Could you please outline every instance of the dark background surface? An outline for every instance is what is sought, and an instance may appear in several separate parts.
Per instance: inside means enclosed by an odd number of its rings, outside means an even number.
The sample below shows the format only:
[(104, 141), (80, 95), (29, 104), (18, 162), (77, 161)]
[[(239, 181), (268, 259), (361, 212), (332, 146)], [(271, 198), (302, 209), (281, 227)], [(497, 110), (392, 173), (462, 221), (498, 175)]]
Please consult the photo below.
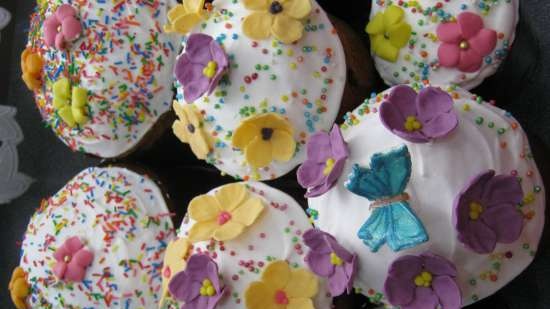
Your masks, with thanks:
[[(18, 147), (20, 158), (20, 170), (34, 178), (35, 182), (25, 194), (8, 205), (0, 205), (0, 224), (2, 247), (0, 258), (0, 308), (12, 308), (7, 288), (12, 269), (19, 263), (19, 244), (30, 217), (39, 204), (41, 199), (55, 193), (70, 179), (85, 167), (101, 164), (100, 160), (81, 154), (73, 153), (59, 141), (49, 129), (45, 129), (31, 95), (20, 79), (19, 56), (25, 45), (28, 17), (35, 3), (33, 0), (0, 0), (0, 5), (10, 10), (13, 16), (12, 21), (2, 32), (0, 47), (0, 104), (15, 106), (18, 110), (17, 118), (26, 138)], [(472, 91), (488, 99), (495, 99), (499, 106), (512, 112), (527, 131), (547, 188), (550, 188), (550, 157), (547, 148), (550, 144), (550, 33), (550, 0), (521, 0), (521, 19), (515, 43), (509, 56), (497, 74), (485, 81), (482, 86)], [(134, 155), (123, 162), (136, 163), (146, 167), (162, 181), (180, 215), (191, 198), (232, 179), (221, 177), (215, 169), (195, 159), (188, 149), (168, 133), (150, 149)], [(516, 279), (493, 296), (467, 308), (531, 309), (550, 308), (550, 235), (547, 227), (534, 263)], [(368, 42), (363, 30), (368, 19), (370, 0), (319, 0), (320, 4), (329, 12), (348, 22)], [(304, 205), (303, 193), (294, 180), (292, 174), (270, 183), (296, 197)], [(360, 295), (337, 299), (338, 308), (362, 308), (369, 307)], [(382, 91), (386, 87), (378, 80), (370, 91)]]

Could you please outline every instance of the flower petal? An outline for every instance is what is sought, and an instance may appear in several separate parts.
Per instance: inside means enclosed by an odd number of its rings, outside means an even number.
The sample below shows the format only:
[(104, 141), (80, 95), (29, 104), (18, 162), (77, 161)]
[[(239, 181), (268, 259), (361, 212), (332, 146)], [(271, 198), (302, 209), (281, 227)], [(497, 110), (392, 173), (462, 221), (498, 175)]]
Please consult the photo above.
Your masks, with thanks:
[(242, 3), (246, 9), (254, 11), (267, 11), (269, 8), (271, 1), (267, 0), (242, 0)]
[(448, 276), (438, 276), (433, 279), (432, 283), (432, 287), (436, 295), (439, 299), (439, 304), (445, 309), (460, 309), (462, 306), (462, 298), (461, 293), (459, 287), (454, 279)]
[(60, 21), (62, 21), (66, 18), (75, 16), (77, 12), (75, 8), (68, 4), (62, 4), (64, 5), (60, 5), (56, 10), (55, 14), (56, 18)]
[(312, 9), (311, 0), (293, 0), (289, 1), (283, 2), (283, 13), (295, 19), (302, 19), (308, 17)]
[(82, 30), (81, 22), (73, 17), (63, 19), (61, 29), (65, 40), (72, 41), (76, 39), (80, 34)]
[(190, 218), (198, 222), (206, 221), (215, 220), (222, 209), (220, 202), (216, 197), (209, 195), (205, 194), (196, 197), (192, 199), (188, 206), (188, 213)]
[(405, 121), (405, 118), (402, 113), (397, 106), (397, 105), (389, 101), (385, 101), (380, 105), (379, 110), (380, 119), (383, 125), (389, 130), (393, 132), (394, 130), (401, 131), (405, 131), (404, 125)]
[(274, 292), (272, 288), (266, 283), (257, 281), (251, 283), (247, 288), (244, 294), (246, 308), (251, 309), (269, 309), (271, 308), (270, 304), (269, 300), (274, 298)]
[(404, 19), (404, 10), (399, 7), (395, 5), (390, 5), (385, 11), (383, 14), (383, 20), (385, 29), (389, 29), (392, 26), (398, 23)]
[(335, 267), (330, 261), (330, 253), (321, 253), (313, 250), (309, 251), (306, 257), (306, 261), (309, 268), (316, 274), (322, 277), (328, 277), (332, 275), (335, 271)]
[(309, 298), (290, 298), (289, 301), (288, 306), (287, 304), (286, 309), (315, 309), (313, 303), (313, 301)]
[(331, 294), (331, 296), (335, 297), (340, 295), (346, 292), (348, 285), (349, 278), (348, 277), (344, 269), (345, 265), (341, 265), (343, 266), (339, 266), (335, 267), (335, 269), (334, 273), (329, 279), (329, 290)]
[(189, 144), (193, 153), (194, 153), (197, 158), (202, 160), (206, 159), (206, 158), (210, 152), (210, 145), (207, 139), (201, 130), (200, 132), (195, 132), (195, 134), (190, 135)]
[(441, 138), (446, 136), (452, 132), (458, 125), (458, 118), (455, 113), (451, 112), (452, 113), (445, 113), (440, 115), (433, 119), (428, 122), (423, 123), (423, 127), (421, 131), (425, 134), (424, 135), (430, 138)]
[(208, 64), (208, 62), (212, 60), (212, 56), (210, 52), (210, 44), (214, 39), (210, 36), (205, 34), (199, 33), (192, 33), (187, 40), (185, 52), (192, 64), (200, 64), (204, 66)]
[(233, 239), (238, 236), (244, 231), (245, 227), (244, 225), (234, 220), (230, 220), (216, 229), (214, 233), (213, 238), (219, 241), (224, 241)]
[(482, 196), (482, 200), (486, 205), (488, 207), (494, 204), (500, 204), (505, 203), (515, 205), (519, 204), (523, 198), (523, 191), (521, 185), (519, 181), (516, 176), (502, 175), (496, 175), (486, 183)]
[(217, 200), (221, 208), (219, 209), (231, 212), (241, 204), (247, 198), (248, 194), (248, 190), (244, 184), (238, 183), (233, 183), (226, 185), (222, 186), (215, 194)]
[(68, 264), (62, 261), (57, 261), (59, 262), (56, 262), (53, 268), (53, 272), (58, 279), (64, 279), (65, 274), (67, 269)]
[(438, 298), (435, 294), (432, 289), (428, 288), (420, 287), (415, 288), (415, 296), (412, 302), (408, 304), (401, 307), (403, 309), (435, 309), (439, 302)]
[(412, 29), (410, 25), (404, 22), (402, 22), (392, 26), (387, 30), (388, 32), (389, 40), (392, 45), (398, 48), (402, 48), (406, 46), (412, 33)]
[(369, 22), (366, 27), (365, 30), (369, 35), (382, 34), (384, 34), (384, 19), (383, 14), (382, 12), (378, 12)]
[(439, 25), (436, 31), (439, 40), (445, 43), (452, 43), (452, 45), (458, 46), (458, 43), (462, 40), (462, 35), (460, 27), (457, 22), (447, 22)]
[(305, 244), (313, 251), (323, 254), (329, 254), (332, 252), (332, 248), (330, 247), (328, 242), (327, 242), (325, 237), (326, 233), (318, 229), (312, 228), (304, 233), (302, 237)]
[(272, 161), (272, 143), (265, 141), (260, 137), (256, 137), (253, 141), (249, 143), (245, 150), (245, 158), (247, 163), (251, 166), (257, 168), (262, 168), (268, 166)]
[(438, 49), (438, 56), (439, 62), (441, 66), (446, 67), (452, 68), (457, 66), (459, 62), (460, 58), (460, 49), (458, 44), (452, 43), (441, 43)]
[(186, 102), (191, 103), (198, 99), (204, 94), (208, 91), (209, 84), (209, 80), (206, 76), (202, 76), (197, 79), (185, 85), (184, 86), (184, 98)]
[(176, 136), (181, 142), (185, 143), (189, 143), (191, 138), (190, 137), (190, 133), (188, 132), (187, 125), (182, 121), (175, 121), (172, 126), (173, 131)]
[(413, 300), (415, 288), (414, 279), (422, 270), (422, 260), (419, 256), (408, 255), (399, 258), (392, 263), (388, 271), (388, 275), (384, 284), (384, 290), (389, 302), (393, 305), (402, 306), (408, 304)]
[(481, 67), (483, 58), (478, 52), (471, 48), (460, 52), (460, 58), (458, 66), (457, 68), (463, 72), (470, 73), (478, 71)]
[(474, 13), (470, 12), (463, 12), (457, 16), (457, 21), (460, 27), (463, 39), (469, 39), (475, 36), (479, 31), (483, 29), (483, 22), (482, 18), (478, 15)]
[(266, 11), (260, 12), (254, 12), (249, 15), (243, 20), (242, 27), (243, 33), (248, 37), (254, 40), (263, 40), (269, 38), (271, 34), (271, 29), (273, 22), (273, 15), (272, 15)]
[(239, 149), (244, 150), (247, 146), (250, 143), (258, 136), (260, 135), (260, 128), (255, 125), (256, 124), (250, 123), (241, 123), (238, 127), (233, 134), (232, 139), (232, 146)]
[(523, 215), (516, 208), (514, 204), (504, 204), (487, 208), (482, 214), (480, 219), (491, 229), (495, 232), (497, 242), (504, 243), (511, 243), (515, 241), (520, 237), (523, 226)]
[(299, 40), (303, 35), (304, 25), (299, 21), (283, 14), (275, 15), (274, 20), (271, 31), (275, 38), (282, 42), (286, 44), (290, 44), (294, 42)]
[(184, 0), (182, 5), (185, 10), (184, 11), (188, 13), (189, 13), (195, 12), (193, 13), (201, 12), (203, 9), (204, 11), (204, 6), (205, 0)]
[(85, 268), (72, 261), (67, 265), (67, 269), (65, 273), (65, 279), (69, 281), (76, 282), (82, 281), (85, 277), (85, 272), (86, 274)]
[(187, 303), (191, 301), (200, 295), (199, 293), (201, 285), (201, 282), (194, 282), (191, 277), (187, 275), (185, 271), (181, 271), (174, 275), (170, 282), (168, 286), (170, 294), (177, 300), (182, 301)]
[(52, 47), (53, 47), (55, 43), (55, 39), (57, 34), (57, 30), (60, 25), (60, 23), (55, 16), (56, 15), (52, 15), (45, 19), (43, 24), (44, 40), (47, 46)]
[(331, 141), (328, 133), (322, 131), (318, 131), (309, 137), (306, 147), (307, 153), (307, 158), (313, 163), (325, 163), (327, 159), (331, 156)]
[(451, 262), (444, 258), (434, 254), (429, 253), (425, 253), (420, 256), (423, 258), (424, 268), (429, 272), (434, 275), (439, 276), (448, 276), (455, 277), (457, 276), (457, 272), (456, 268)]
[(345, 142), (341, 132), (340, 127), (336, 124), (334, 124), (333, 127), (330, 132), (330, 143), (332, 152), (335, 157), (340, 158), (347, 158), (349, 155), (349, 150), (346, 143)]
[(214, 237), (214, 233), (219, 226), (216, 221), (206, 221), (202, 222), (195, 222), (189, 231), (188, 238), (191, 242), (195, 242), (209, 240)]
[(291, 271), (289, 266), (287, 262), (279, 260), (269, 264), (266, 268), (262, 274), (262, 281), (268, 284), (275, 290), (281, 289), (287, 286), (291, 276)]
[(190, 14), (181, 15), (177, 17), (173, 20), (173, 24), (172, 27), (174, 31), (179, 33), (182, 34), (186, 34), (192, 30), (201, 20), (201, 16), (195, 13), (188, 13)]
[(246, 226), (252, 225), (257, 219), (260, 215), (264, 209), (264, 206), (261, 199), (256, 197), (252, 197), (248, 199), (236, 209), (232, 213), (232, 219)]
[(64, 48), (65, 48), (66, 44), (65, 45), (65, 40), (64, 36), (62, 32), (58, 32), (55, 38), (55, 47), (60, 50)]
[(384, 60), (391, 62), (396, 62), (399, 54), (399, 49), (391, 44), (389, 40), (385, 39), (383, 35), (378, 35), (371, 37), (371, 39), (374, 53)]
[(82, 248), (83, 248), (84, 245), (78, 236), (74, 236), (67, 239), (64, 244), (71, 255), (75, 253)]
[(90, 265), (93, 259), (94, 255), (91, 251), (85, 249), (81, 249), (74, 255), (70, 263), (74, 263), (81, 267), (86, 267)]
[(297, 179), (299, 184), (304, 188), (308, 189), (322, 184), (326, 177), (323, 173), (323, 170), (325, 165), (321, 163), (316, 163), (310, 160), (303, 163), (297, 170)]
[(275, 130), (270, 141), (272, 144), (272, 158), (278, 161), (285, 162), (289, 161), (294, 155), (296, 148), (296, 143), (292, 135), (283, 130)]
[(464, 190), (462, 190), (459, 196), (463, 196), (465, 201), (469, 203), (473, 200), (479, 201), (483, 195), (488, 182), (493, 178), (495, 174), (495, 170), (486, 170), (471, 178), (466, 185)]
[(345, 166), (346, 160), (342, 159), (340, 159), (335, 162), (328, 176), (326, 181), (329, 186), (331, 188), (341, 175)]
[(402, 123), (406, 122), (405, 121), (406, 117), (411, 116), (416, 116), (418, 112), (417, 109), (417, 103), (416, 103), (418, 95), (414, 89), (409, 86), (405, 85), (400, 85), (395, 87), (394, 87), (386, 101), (392, 103), (397, 108), (401, 115)]
[(459, 240), (472, 250), (477, 253), (482, 254), (486, 254), (494, 251), (496, 244), (497, 239), (494, 231), (482, 222), (478, 220), (470, 222), (463, 234), (458, 235)]
[(284, 289), (287, 295), (290, 299), (295, 298), (309, 298), (313, 297), (317, 294), (318, 290), (318, 280), (316, 276), (308, 270), (302, 268), (300, 269), (291, 271), (289, 280), (287, 284)]
[(271, 128), (275, 130), (284, 130), (288, 133), (292, 135), (294, 131), (292, 126), (289, 121), (280, 115), (276, 113), (267, 113), (254, 117), (249, 118), (244, 121), (248, 123), (250, 122), (255, 123), (258, 127), (263, 128)]
[(216, 62), (218, 66), (218, 70), (219, 70), (223, 71), (228, 65), (228, 57), (224, 50), (216, 40), (212, 40), (210, 44), (210, 52), (212, 56), (212, 60)]
[(474, 49), (477, 53), (483, 56), (490, 54), (494, 49), (496, 45), (497, 39), (497, 34), (494, 30), (490, 29), (483, 29), (473, 37), (468, 40), (470, 48)]

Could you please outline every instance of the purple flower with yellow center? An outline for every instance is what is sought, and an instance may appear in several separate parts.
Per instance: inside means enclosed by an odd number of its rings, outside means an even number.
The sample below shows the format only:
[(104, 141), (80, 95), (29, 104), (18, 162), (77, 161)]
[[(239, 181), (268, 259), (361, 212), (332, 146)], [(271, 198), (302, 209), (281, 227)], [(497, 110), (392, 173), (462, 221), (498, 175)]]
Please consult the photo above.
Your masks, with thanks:
[(311, 270), (320, 277), (328, 278), (330, 293), (334, 296), (340, 295), (347, 291), (347, 293), (351, 293), (354, 279), (357, 269), (357, 255), (351, 253), (339, 244), (333, 236), (317, 229), (310, 229), (303, 234), (304, 243), (311, 249), (306, 256), (305, 260)]
[(218, 275), (218, 266), (209, 256), (202, 254), (196, 254), (191, 256), (187, 262), (185, 270), (180, 272), (173, 277), (170, 282), (168, 287), (172, 297), (179, 301), (184, 302), (181, 309), (213, 309), (224, 295), (226, 287), (222, 287)]
[(429, 253), (425, 253), (418, 256), (414, 255), (407, 255), (398, 258), (390, 265), (384, 287), (386, 296), (391, 305), (398, 306), (402, 309), (433, 309), (437, 308), (446, 309), (459, 309), (462, 305), (462, 299), (460, 290), (456, 280), (457, 272), (455, 266), (449, 261), (442, 257)]
[(453, 107), (453, 101), (450, 95), (441, 89), (433, 87), (428, 87), (421, 89), (418, 95), (413, 88), (405, 85), (400, 85), (393, 88), (390, 95), (380, 106), (380, 118), (384, 126), (393, 133), (406, 140), (415, 143), (426, 143), (434, 139), (445, 137), (453, 131), (458, 125), (458, 117)]
[(307, 159), (299, 168), (297, 172), (297, 178), (300, 185), (308, 190), (305, 197), (314, 197), (322, 195), (335, 185), (344, 168), (345, 162), (349, 155), (349, 152), (338, 125), (334, 125), (330, 133), (322, 132), (317, 132), (309, 138), (307, 145)]
[(453, 222), (458, 234), (458, 239), (466, 246), (477, 253), (486, 254), (494, 251), (497, 243), (511, 243), (519, 239), (523, 226), (523, 214), (515, 207), (523, 201), (523, 191), (517, 178), (509, 175), (495, 175), (495, 171), (487, 170), (473, 177), (455, 199), (453, 207)]
[(184, 98), (186, 102), (192, 103), (206, 93), (211, 94), (218, 84), (229, 65), (229, 61), (225, 52), (218, 42), (208, 35), (197, 33), (189, 36), (184, 54), (179, 57), (175, 69), (175, 74), (177, 79), (184, 89)]

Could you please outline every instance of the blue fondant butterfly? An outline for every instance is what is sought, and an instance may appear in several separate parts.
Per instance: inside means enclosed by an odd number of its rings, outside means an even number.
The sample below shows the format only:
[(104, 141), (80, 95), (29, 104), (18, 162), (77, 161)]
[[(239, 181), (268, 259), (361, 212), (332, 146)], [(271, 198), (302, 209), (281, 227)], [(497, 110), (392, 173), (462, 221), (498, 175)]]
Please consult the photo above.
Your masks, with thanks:
[(358, 232), (358, 237), (375, 253), (385, 242), (394, 251), (398, 251), (416, 246), (428, 240), (428, 236), (422, 223), (410, 207), (408, 201), (408, 194), (404, 192), (411, 175), (411, 160), (407, 145), (387, 153), (379, 153), (372, 156), (370, 168), (363, 168), (355, 163), (346, 183), (347, 190), (364, 197), (373, 202), (371, 205), (374, 209), (371, 215)]

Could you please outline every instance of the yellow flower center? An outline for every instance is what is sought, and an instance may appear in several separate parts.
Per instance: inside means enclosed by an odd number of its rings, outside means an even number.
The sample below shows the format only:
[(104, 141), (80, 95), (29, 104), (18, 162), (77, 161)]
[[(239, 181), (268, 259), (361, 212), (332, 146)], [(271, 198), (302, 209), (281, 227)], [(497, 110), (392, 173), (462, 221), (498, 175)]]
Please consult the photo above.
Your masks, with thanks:
[(278, 1), (273, 1), (270, 6), (269, 11), (270, 13), (274, 15), (279, 13), (283, 11), (283, 7), (281, 3)]
[(215, 289), (212, 284), (212, 282), (208, 279), (204, 279), (202, 283), (202, 285), (200, 289), (200, 295), (203, 296), (208, 296), (208, 297), (216, 295), (216, 293)]
[(203, 71), (203, 75), (211, 79), (216, 73), (218, 66), (217, 62), (213, 61), (209, 61), (207, 65), (204, 67)]
[(461, 41), (459, 45), (459, 48), (463, 50), (465, 50), (469, 49), (470, 46), (469, 45), (468, 41), (464, 41), (466, 40), (462, 41)]
[(325, 167), (323, 171), (323, 175), (327, 176), (328, 175), (329, 175), (333, 168), (335, 163), (335, 160), (332, 158), (328, 158), (325, 163)]
[(406, 119), (404, 126), (406, 131), (411, 132), (417, 131), (421, 129), (422, 129), (422, 125), (415, 116), (408, 116)]
[(278, 290), (275, 292), (274, 299), (275, 303), (279, 305), (287, 305), (289, 302), (289, 300), (286, 294), (283, 290)]
[(432, 282), (432, 274), (426, 271), (424, 271), (415, 277), (414, 281), (416, 286), (421, 287), (430, 287)]
[(335, 252), (331, 252), (330, 257), (330, 262), (332, 265), (339, 266), (343, 264), (343, 260), (339, 257), (338, 256)]
[(483, 206), (479, 203), (475, 202), (471, 202), (469, 206), (470, 210), (469, 215), (470, 219), (474, 220), (474, 221), (479, 219), (480, 216), (483, 211)]

